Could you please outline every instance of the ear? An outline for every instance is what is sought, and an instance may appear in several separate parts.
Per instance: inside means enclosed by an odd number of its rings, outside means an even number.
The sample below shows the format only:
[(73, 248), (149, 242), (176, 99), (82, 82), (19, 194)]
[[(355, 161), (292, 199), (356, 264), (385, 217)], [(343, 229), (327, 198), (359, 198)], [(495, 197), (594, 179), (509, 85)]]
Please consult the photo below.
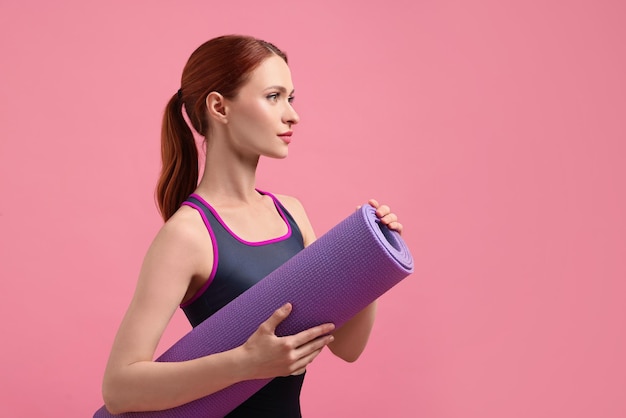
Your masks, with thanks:
[(221, 94), (217, 92), (213, 91), (208, 94), (206, 98), (206, 103), (208, 115), (211, 119), (224, 124), (228, 123), (227, 116), (227, 107), (225, 98)]

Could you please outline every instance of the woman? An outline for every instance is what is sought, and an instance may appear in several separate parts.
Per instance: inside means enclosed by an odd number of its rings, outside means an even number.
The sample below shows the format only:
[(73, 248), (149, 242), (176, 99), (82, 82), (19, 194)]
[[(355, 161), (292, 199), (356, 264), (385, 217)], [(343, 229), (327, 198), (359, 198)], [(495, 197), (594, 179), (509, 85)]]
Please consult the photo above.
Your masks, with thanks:
[[(157, 188), (158, 203), (165, 223), (147, 252), (134, 296), (117, 334), (104, 376), (103, 393), (107, 409), (112, 413), (167, 409), (201, 398), (243, 380), (266, 378), (276, 378), (231, 413), (231, 417), (243, 416), (300, 417), (299, 395), (306, 367), (326, 345), (336, 355), (347, 361), (355, 361), (365, 347), (375, 316), (375, 304), (370, 305), (336, 331), (333, 324), (322, 324), (292, 336), (278, 337), (274, 334), (275, 327), (290, 314), (291, 305), (287, 303), (272, 314), (241, 347), (185, 362), (165, 363), (152, 361), (158, 342), (175, 309), (180, 305), (194, 327), (314, 240), (315, 236), (302, 206), (295, 198), (258, 191), (255, 187), (255, 174), (259, 157), (285, 158), (294, 128), (300, 119), (292, 106), (294, 90), (285, 54), (270, 43), (244, 36), (224, 36), (206, 42), (192, 54), (182, 73), (181, 89), (167, 103), (162, 128), (162, 149), (163, 167)], [(206, 162), (202, 178), (198, 184), (198, 157), (193, 135), (183, 116), (183, 107), (193, 128), (205, 138)], [(372, 200), (383, 223), (398, 231), (403, 228), (389, 208)]]

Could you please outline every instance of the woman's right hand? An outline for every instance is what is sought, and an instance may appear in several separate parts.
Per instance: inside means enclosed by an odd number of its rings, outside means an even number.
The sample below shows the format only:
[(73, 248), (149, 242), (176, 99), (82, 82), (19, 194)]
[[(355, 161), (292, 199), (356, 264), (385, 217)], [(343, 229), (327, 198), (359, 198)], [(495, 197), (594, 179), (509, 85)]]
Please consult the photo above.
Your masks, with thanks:
[(334, 330), (334, 325), (330, 323), (324, 324), (308, 329), (296, 334), (282, 337), (276, 336), (275, 332), (276, 328), (292, 312), (292, 305), (288, 303), (278, 309), (264, 322), (257, 329), (242, 346), (246, 359), (250, 361), (251, 369), (254, 379), (271, 378), (303, 373), (307, 365), (313, 361), (326, 345), (333, 341), (334, 337), (328, 334)]

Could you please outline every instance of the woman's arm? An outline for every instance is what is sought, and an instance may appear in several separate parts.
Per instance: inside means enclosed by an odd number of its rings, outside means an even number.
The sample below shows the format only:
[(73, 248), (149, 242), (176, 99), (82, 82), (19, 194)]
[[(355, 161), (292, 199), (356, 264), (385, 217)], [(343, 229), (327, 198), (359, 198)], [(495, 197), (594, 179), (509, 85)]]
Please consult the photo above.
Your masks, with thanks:
[(200, 218), (192, 209), (183, 208), (163, 226), (149, 249), (143, 264), (134, 296), (117, 333), (106, 369), (103, 384), (103, 395), (107, 409), (112, 413), (135, 411), (160, 410), (174, 407), (208, 395), (240, 381), (286, 375), (302, 369), (316, 357), (324, 346), (331, 341), (331, 337), (317, 338), (333, 330), (332, 324), (322, 325), (292, 336), (277, 337), (273, 330), (291, 312), (290, 304), (280, 308), (241, 346), (225, 352), (183, 362), (154, 362), (153, 357), (158, 343), (174, 312), (187, 293), (192, 278), (212, 267), (212, 247)]
[[(376, 316), (376, 301), (374, 301), (339, 328), (333, 332), (334, 341), (327, 345), (333, 354), (346, 361), (353, 362), (357, 360), (364, 350), (367, 344)], [(303, 234), (304, 242), (305, 247), (315, 241), (315, 235), (312, 227), (303, 207), (299, 201), (292, 197), (280, 195), (279, 199), (287, 208), (294, 217)], [(396, 215), (392, 213), (389, 207), (385, 205), (380, 205), (376, 200), (371, 199), (368, 203), (376, 209), (376, 214), (385, 225), (399, 232), (402, 232), (402, 226), (398, 221)]]
[(196, 223), (190, 210), (181, 210), (160, 230), (146, 254), (139, 277), (134, 296), (118, 330), (106, 368), (103, 384), (103, 395), (106, 407), (112, 414), (127, 411), (158, 410), (185, 403), (208, 393), (214, 392), (243, 378), (235, 353), (229, 352), (216, 356), (178, 363), (153, 363), (155, 350), (165, 328), (185, 295), (194, 274), (202, 269), (199, 252), (203, 250), (208, 263), (212, 263), (212, 249), (198, 233), (203, 226)]

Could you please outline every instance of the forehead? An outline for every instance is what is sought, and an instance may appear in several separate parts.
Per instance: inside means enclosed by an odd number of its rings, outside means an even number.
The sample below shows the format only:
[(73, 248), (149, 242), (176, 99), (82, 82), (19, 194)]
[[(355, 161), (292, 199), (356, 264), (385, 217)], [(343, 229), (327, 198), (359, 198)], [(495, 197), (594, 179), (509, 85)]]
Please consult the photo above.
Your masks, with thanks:
[(247, 89), (265, 89), (271, 86), (280, 86), (284, 87), (289, 91), (293, 91), (293, 86), (290, 69), (285, 61), (277, 55), (272, 55), (264, 60), (261, 64), (253, 70), (247, 82), (242, 86), (242, 90)]

